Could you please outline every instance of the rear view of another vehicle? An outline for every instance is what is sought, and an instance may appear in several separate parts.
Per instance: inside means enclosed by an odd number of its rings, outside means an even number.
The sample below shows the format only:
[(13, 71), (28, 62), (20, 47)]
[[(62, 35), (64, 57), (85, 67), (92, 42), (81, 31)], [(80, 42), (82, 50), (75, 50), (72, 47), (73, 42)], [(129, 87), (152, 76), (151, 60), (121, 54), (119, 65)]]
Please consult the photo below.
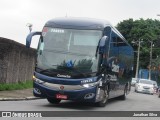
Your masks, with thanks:
[(152, 94), (153, 95), (154, 94), (154, 90), (153, 81), (149, 80), (141, 79), (135, 84), (135, 92), (138, 92)]

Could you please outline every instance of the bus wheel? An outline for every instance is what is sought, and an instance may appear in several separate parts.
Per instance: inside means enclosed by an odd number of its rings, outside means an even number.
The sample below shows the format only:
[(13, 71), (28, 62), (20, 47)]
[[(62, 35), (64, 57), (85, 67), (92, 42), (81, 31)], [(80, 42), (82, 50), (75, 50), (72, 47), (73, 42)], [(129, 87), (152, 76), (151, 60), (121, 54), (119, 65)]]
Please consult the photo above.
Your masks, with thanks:
[(103, 96), (102, 100), (96, 103), (97, 106), (100, 107), (104, 107), (108, 101), (109, 96), (108, 87), (107, 85), (103, 90)]
[(61, 100), (60, 99), (48, 98), (47, 97), (48, 102), (54, 104), (59, 104)]
[(124, 93), (123, 95), (119, 97), (121, 100), (125, 100), (126, 98), (128, 90), (127, 92), (127, 86), (125, 86)]

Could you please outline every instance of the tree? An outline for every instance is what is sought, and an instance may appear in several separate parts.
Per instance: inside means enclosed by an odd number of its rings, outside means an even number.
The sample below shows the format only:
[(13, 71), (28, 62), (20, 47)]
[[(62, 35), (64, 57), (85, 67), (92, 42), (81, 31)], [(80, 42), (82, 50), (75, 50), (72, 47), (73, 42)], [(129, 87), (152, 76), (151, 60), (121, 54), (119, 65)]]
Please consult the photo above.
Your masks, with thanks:
[[(140, 62), (140, 67), (143, 68), (147, 68), (148, 64), (149, 66), (149, 61), (151, 42), (148, 41), (153, 41), (154, 45), (153, 50), (153, 58), (156, 58), (159, 54), (160, 56), (160, 49), (157, 47), (160, 47), (160, 21), (156, 20), (148, 19), (145, 20), (143, 19), (136, 20), (130, 19), (127, 20), (125, 20), (119, 23), (118, 23), (116, 28), (119, 30), (129, 43), (131, 43), (133, 41), (143, 40), (143, 43), (141, 43)], [(136, 50), (137, 52), (137, 46), (130, 44), (133, 46), (135, 52)]]

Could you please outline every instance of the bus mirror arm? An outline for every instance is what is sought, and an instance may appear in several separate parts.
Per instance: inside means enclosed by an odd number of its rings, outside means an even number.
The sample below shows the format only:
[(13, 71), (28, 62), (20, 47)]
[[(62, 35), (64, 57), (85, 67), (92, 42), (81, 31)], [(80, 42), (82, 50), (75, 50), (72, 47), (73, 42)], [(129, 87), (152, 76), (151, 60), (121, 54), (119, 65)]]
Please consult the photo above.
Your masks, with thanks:
[(30, 48), (31, 41), (33, 36), (36, 35), (41, 35), (41, 32), (32, 32), (29, 34), (28, 35), (26, 39), (26, 47), (29, 48)]

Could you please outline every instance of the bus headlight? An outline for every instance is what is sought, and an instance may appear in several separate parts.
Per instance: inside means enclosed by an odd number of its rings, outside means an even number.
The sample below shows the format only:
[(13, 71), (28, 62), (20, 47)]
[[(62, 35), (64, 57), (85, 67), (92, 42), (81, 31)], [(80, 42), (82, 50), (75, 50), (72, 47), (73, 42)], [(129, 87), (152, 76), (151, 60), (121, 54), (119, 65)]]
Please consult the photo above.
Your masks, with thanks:
[(41, 84), (45, 83), (45, 82), (35, 77), (34, 76), (33, 80), (38, 83)]
[(91, 83), (82, 84), (82, 86), (86, 88), (93, 87), (99, 84), (99, 81)]

